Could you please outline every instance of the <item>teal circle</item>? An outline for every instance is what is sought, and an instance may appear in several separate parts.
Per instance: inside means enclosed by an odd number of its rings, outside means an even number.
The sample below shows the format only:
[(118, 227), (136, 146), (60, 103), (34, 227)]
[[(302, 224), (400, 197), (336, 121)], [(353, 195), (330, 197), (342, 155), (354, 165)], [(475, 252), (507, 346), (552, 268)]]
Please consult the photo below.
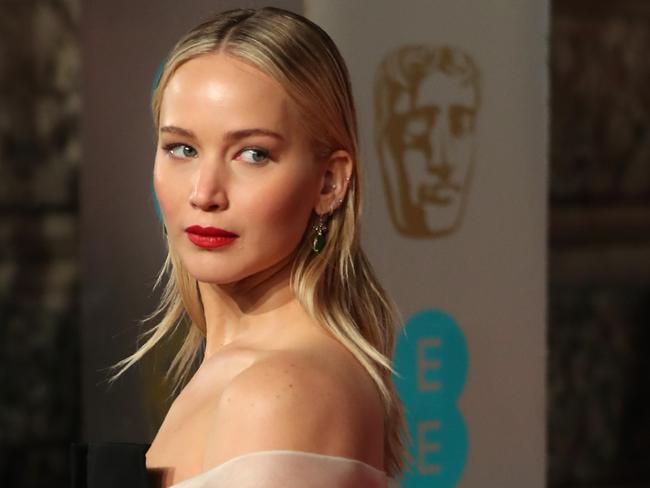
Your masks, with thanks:
[(417, 313), (409, 319), (397, 339), (394, 361), (394, 366), (398, 375), (394, 376), (394, 381), (405, 407), (405, 416), (412, 443), (408, 448), (413, 462), (399, 481), (403, 488), (427, 487), (450, 488), (456, 485), (462, 474), (466, 462), (468, 450), (468, 436), (465, 421), (456, 403), (463, 390), (468, 372), (468, 355), (466, 341), (460, 328), (451, 316), (440, 310), (429, 309)]
[(154, 208), (155, 211), (157, 216), (160, 223), (164, 225), (164, 222), (160, 205), (157, 195), (154, 188), (153, 182), (152, 181), (151, 188), (151, 195)]
[(164, 61), (158, 65), (153, 77), (151, 89), (152, 95), (153, 97), (153, 93), (159, 85), (166, 62)]
[[(165, 64), (164, 60), (158, 66), (156, 70), (152, 81), (151, 92), (152, 97), (161, 79)], [(152, 181), (151, 190), (152, 200), (156, 214), (160, 223), (164, 225), (164, 223), (160, 206), (154, 186)]]

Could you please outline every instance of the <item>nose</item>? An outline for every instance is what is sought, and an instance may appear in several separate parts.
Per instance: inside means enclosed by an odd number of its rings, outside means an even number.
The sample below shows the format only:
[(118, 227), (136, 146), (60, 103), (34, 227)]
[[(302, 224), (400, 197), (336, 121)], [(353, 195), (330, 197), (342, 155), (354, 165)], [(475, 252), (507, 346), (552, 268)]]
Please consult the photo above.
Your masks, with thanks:
[(194, 176), (194, 180), (189, 200), (190, 205), (194, 208), (206, 211), (225, 210), (228, 206), (228, 200), (226, 190), (227, 176), (218, 163), (201, 162)]
[(431, 132), (430, 139), (431, 148), (428, 160), (428, 168), (429, 172), (434, 173), (444, 180), (450, 176), (451, 171), (451, 167), (449, 163), (448, 152), (448, 145), (450, 141), (450, 136), (449, 132), (443, 123), (439, 122), (434, 125)]

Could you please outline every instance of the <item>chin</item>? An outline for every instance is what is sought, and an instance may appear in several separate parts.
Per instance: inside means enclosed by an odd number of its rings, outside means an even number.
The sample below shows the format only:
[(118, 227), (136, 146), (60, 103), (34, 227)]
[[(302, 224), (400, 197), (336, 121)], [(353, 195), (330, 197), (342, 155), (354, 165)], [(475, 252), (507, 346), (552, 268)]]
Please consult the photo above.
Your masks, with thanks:
[(234, 282), (241, 278), (243, 271), (242, 269), (232, 269), (233, 259), (224, 261), (223, 257), (214, 255), (210, 252), (206, 252), (198, 251), (198, 255), (194, 250), (189, 252), (185, 249), (180, 252), (176, 251), (177, 258), (180, 263), (182, 268), (193, 278), (200, 282), (216, 284), (226, 284)]
[(181, 262), (188, 273), (199, 282), (216, 285), (231, 285), (251, 277), (273, 267), (269, 262), (263, 261), (245, 262), (240, 258), (217, 256), (191, 256), (186, 259), (181, 257)]
[(184, 267), (189, 274), (191, 276), (199, 282), (217, 285), (226, 285), (234, 283), (244, 279), (248, 274), (242, 270), (228, 270), (218, 266), (212, 266), (208, 267), (195, 264), (194, 265), (183, 262)]
[(182, 265), (190, 276), (200, 282), (218, 285), (229, 285), (243, 280), (270, 269), (279, 264), (291, 253), (284, 252), (284, 249), (269, 249), (266, 253), (253, 255), (249, 252), (241, 252), (239, 248), (227, 247), (210, 251), (193, 248), (182, 247), (176, 253)]
[(448, 207), (432, 206), (431, 205), (424, 207), (424, 219), (426, 228), (435, 233), (447, 233), (453, 230), (458, 223), (459, 219), (458, 208), (457, 210), (456, 205)]

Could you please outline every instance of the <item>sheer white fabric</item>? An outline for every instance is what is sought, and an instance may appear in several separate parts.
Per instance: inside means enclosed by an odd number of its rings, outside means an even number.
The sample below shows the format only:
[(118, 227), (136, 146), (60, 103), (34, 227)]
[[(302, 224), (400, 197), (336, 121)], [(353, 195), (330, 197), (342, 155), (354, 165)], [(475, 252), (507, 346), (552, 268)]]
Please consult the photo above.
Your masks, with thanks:
[(348, 458), (299, 451), (283, 450), (275, 450), (249, 453), (234, 458), (199, 475), (176, 484), (170, 488), (341, 488), (388, 488), (388, 479), (385, 473), (363, 462)]

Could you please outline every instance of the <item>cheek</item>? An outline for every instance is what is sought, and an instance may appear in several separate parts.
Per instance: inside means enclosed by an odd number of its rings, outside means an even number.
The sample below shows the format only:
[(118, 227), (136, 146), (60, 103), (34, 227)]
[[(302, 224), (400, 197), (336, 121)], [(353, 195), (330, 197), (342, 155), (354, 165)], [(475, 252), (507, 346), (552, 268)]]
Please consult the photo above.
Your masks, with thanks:
[[(314, 183), (309, 180), (292, 184), (276, 185), (269, 185), (266, 191), (260, 193), (263, 198), (251, 199), (250, 204), (257, 206), (258, 224), (264, 227), (272, 227), (278, 230), (282, 230), (283, 235), (295, 237), (301, 236), (314, 207)], [(251, 208), (250, 214), (254, 214)]]
[(473, 153), (473, 142), (470, 137), (465, 137), (455, 141), (454, 140), (453, 151), (450, 155), (452, 164), (456, 167), (456, 170), (461, 177), (464, 178), (472, 165)]
[(156, 163), (154, 166), (153, 177), (153, 184), (159, 206), (165, 221), (168, 222), (174, 219), (175, 215), (174, 210), (179, 208), (179, 204), (182, 199), (182, 186), (178, 178), (174, 178), (168, 171), (164, 170), (160, 164)]

